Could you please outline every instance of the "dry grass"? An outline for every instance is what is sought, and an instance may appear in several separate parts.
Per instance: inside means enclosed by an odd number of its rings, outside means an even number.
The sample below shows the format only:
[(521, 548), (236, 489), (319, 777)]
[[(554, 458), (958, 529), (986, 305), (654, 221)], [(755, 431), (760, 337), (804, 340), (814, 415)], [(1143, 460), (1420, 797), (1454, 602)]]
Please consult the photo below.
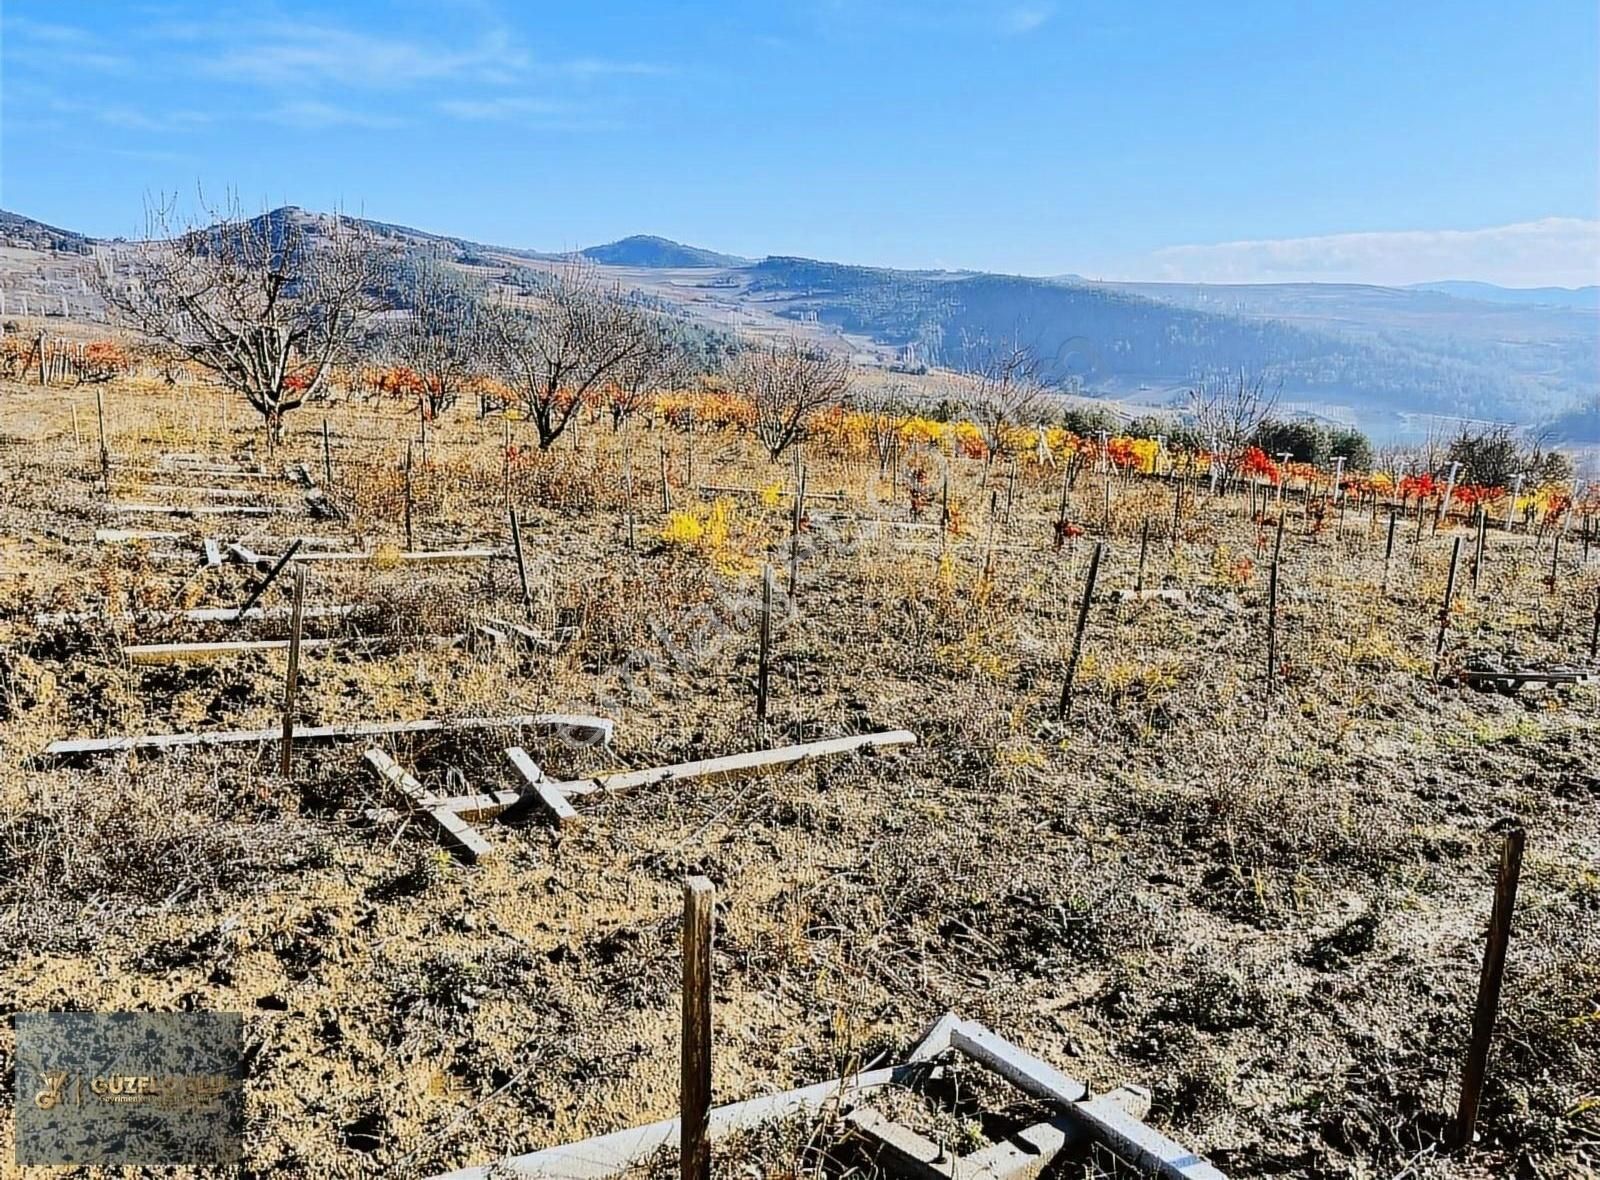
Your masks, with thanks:
[[(35, 629), (33, 612), (237, 605), (249, 588), (238, 567), (194, 574), (191, 542), (96, 548), (89, 538), (112, 521), (93, 487), (94, 444), (74, 445), (67, 401), (7, 386), (20, 438), (1, 485), (0, 922), (22, 956), (0, 976), (0, 1002), (15, 1008), (193, 1005), (246, 1011), (252, 1034), (249, 1175), (418, 1175), (668, 1116), (675, 1102), (678, 880), (704, 871), (719, 885), (717, 1099), (815, 1081), (903, 1048), (934, 1015), (953, 1006), (1102, 1087), (1133, 1080), (1154, 1089), (1156, 1121), (1239, 1175), (1584, 1175), (1600, 1141), (1597, 735), (1594, 689), (1531, 690), (1511, 699), (1432, 683), (1432, 651), (1449, 537), (1402, 538), (1382, 595), (1382, 535), (1363, 520), (1316, 533), (1289, 504), (1280, 592), (1280, 682), (1270, 695), (1264, 678), (1265, 552), (1240, 500), (1189, 499), (1174, 552), (1169, 487), (1120, 486), (1069, 725), (1055, 721), (1060, 676), (1104, 493), (1086, 476), (1068, 507), (1090, 534), (1053, 551), (1059, 472), (1023, 470), (1009, 520), (988, 520), (1004, 476), (958, 460), (951, 479), (962, 535), (872, 526), (913, 515), (906, 495), (866, 505), (874, 463), (811, 454), (809, 485), (850, 499), (811, 505), (797, 601), (782, 600), (766, 733), (752, 721), (756, 569), (771, 560), (787, 586), (787, 499), (735, 497), (718, 545), (664, 543), (654, 434), (631, 442), (638, 547), (627, 548), (622, 438), (596, 427), (514, 463), (509, 499), (525, 517), (534, 627), (570, 640), (548, 651), (465, 650), (428, 641), (524, 611), (513, 565), (311, 567), (312, 600), (358, 606), (351, 622), (308, 633), (385, 638), (306, 653), (300, 685), (306, 722), (564, 710), (606, 712), (619, 722), (612, 751), (530, 750), (555, 775), (650, 765), (835, 734), (904, 726), (922, 737), (910, 752), (826, 762), (740, 784), (674, 786), (585, 801), (578, 831), (488, 825), (501, 861), (468, 869), (430, 850), (414, 828), (360, 823), (380, 795), (349, 746), (307, 751), (291, 784), (252, 750), (57, 769), (30, 760), (54, 736), (272, 726), (279, 708), (283, 655), (141, 670), (120, 658), (123, 642), (281, 635), (281, 622), (202, 630), (137, 622)], [(1461, 592), (1446, 658), (1581, 663), (1597, 580), (1594, 566), (1547, 589), (1531, 541), (1494, 535), (1479, 597)], [(1478, 1155), (1455, 1161), (1437, 1147), (1454, 1092), (1480, 953), (1499, 824), (1526, 823), (1531, 852)], [(301, 531), (345, 549), (403, 543), (405, 420), (333, 407), (334, 491), (352, 520), (206, 523), (205, 530), (269, 553)], [(504, 426), (458, 417), (431, 428), (427, 463), (414, 450), (412, 526), (424, 545), (507, 544)], [(219, 464), (249, 461), (248, 423), (203, 392), (114, 388), (108, 404), (118, 458), (191, 449)], [(860, 1162), (831, 1122), (801, 1121), (723, 1146), (725, 1175), (835, 1176)], [(493, 735), (399, 741), (390, 749), (430, 787), (514, 785)], [(734, 434), (697, 439), (696, 480), (759, 489), (788, 479)], [(1183, 589), (1184, 601), (1126, 603), (1144, 519), (1152, 523), (1145, 585)], [(320, 418), (306, 416), (279, 457), (321, 470)], [(712, 505), (674, 484), (674, 509), (708, 513)], [(670, 433), (669, 469), (686, 476), (683, 436)]]

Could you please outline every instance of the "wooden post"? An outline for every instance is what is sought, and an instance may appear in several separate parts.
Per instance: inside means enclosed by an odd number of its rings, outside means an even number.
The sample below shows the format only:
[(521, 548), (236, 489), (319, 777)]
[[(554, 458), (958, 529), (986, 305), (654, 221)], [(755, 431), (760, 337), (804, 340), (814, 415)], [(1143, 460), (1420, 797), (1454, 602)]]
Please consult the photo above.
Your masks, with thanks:
[(680, 1106), (680, 1134), (681, 1180), (710, 1180), (711, 1047), (712, 1035), (712, 930), (714, 887), (704, 876), (691, 876), (684, 881), (682, 1032)]
[(1171, 544), (1170, 548), (1173, 555), (1178, 553), (1181, 535), (1181, 517), (1183, 493), (1183, 484), (1181, 480), (1174, 479), (1174, 505)]
[(1597, 586), (1594, 616), (1592, 626), (1590, 648), (1590, 660), (1600, 658), (1600, 586)]
[(1524, 829), (1517, 828), (1507, 833), (1502, 849), (1468, 1053), (1465, 1063), (1455, 1129), (1455, 1145), (1459, 1150), (1470, 1146), (1474, 1134), (1497, 1013), (1526, 837)]
[(1136, 575), (1135, 595), (1142, 594), (1144, 587), (1144, 578), (1150, 530), (1150, 521), (1147, 515), (1142, 524), (1139, 556)]
[(109, 455), (105, 424), (102, 392), (97, 386), (96, 395), (97, 418), (99, 434), (100, 461), (103, 490), (109, 496)]
[(1053, 546), (1058, 553), (1064, 545), (1067, 523), (1070, 485), (1073, 473), (1071, 467), (1073, 460), (1069, 458), (1068, 465), (1068, 470), (1064, 472)]
[(947, 532), (950, 524), (949, 497), (949, 477), (947, 471), (942, 479), (941, 498), (941, 533)]
[(263, 579), (249, 595), (235, 616), (236, 620), (242, 620), (292, 559), (303, 543), (303, 538), (297, 538), (271, 568)]
[(1486, 537), (1486, 520), (1487, 516), (1486, 507), (1480, 503), (1478, 507), (1478, 515), (1474, 557), (1472, 572), (1472, 588), (1475, 595), (1479, 588), (1481, 569), (1484, 560)]
[(694, 432), (694, 414), (693, 409), (691, 405), (687, 411), (686, 464), (686, 486), (694, 489), (694, 463), (695, 455)]
[(1461, 546), (1461, 537), (1457, 536), (1454, 540), (1446, 587), (1440, 615), (1440, 622), (1436, 644), (1434, 667), (1434, 678), (1438, 677), (1447, 634), (1456, 583)]
[(1082, 644), (1099, 569), (1106, 543), (1102, 540), (1096, 542), (1091, 558), (1082, 598), (1080, 604), (1074, 637), (1065, 674), (1057, 719), (1066, 720), (1069, 715), (1075, 677), (1081, 654)]
[(525, 613), (531, 621), (533, 615), (533, 606), (526, 568), (518, 514), (513, 510), (509, 514), (514, 553), (516, 561)]
[(72, 406), (72, 417), (75, 448), (79, 451), (81, 456), (81, 448), (82, 444), (78, 408), (75, 401)]
[(280, 751), (280, 774), (285, 779), (290, 778), (292, 767), (292, 748), (304, 604), (305, 570), (302, 565), (295, 570), (295, 578), (284, 697)]
[(508, 512), (511, 507), (510, 467), (511, 463), (511, 428), (509, 419), (504, 419), (503, 424), (503, 486), (505, 502)]
[(627, 543), (630, 551), (636, 549), (636, 528), (631, 458), (632, 448), (631, 439), (624, 447), (624, 486), (627, 533)]
[(807, 470), (802, 466), (799, 471), (792, 512), (789, 581), (789, 593), (791, 601), (797, 600), (798, 595), (799, 552), (800, 548), (799, 536), (803, 518), (807, 481)]
[(323, 464), (324, 470), (324, 490), (330, 489), (332, 481), (331, 462), (331, 446), (328, 421), (325, 416), (322, 421)]
[(1556, 588), (1557, 582), (1559, 557), (1562, 535), (1561, 530), (1555, 530), (1550, 571), (1548, 577), (1549, 586), (1552, 591)]
[(1269, 698), (1276, 692), (1276, 668), (1277, 642), (1276, 638), (1279, 572), (1279, 562), (1274, 558), (1269, 571), (1267, 636), (1267, 657), (1266, 674), (1267, 694)]
[(1387, 593), (1387, 586), (1396, 534), (1398, 518), (1398, 509), (1391, 507), (1384, 554), (1383, 573), (1381, 588), (1382, 593)]
[(659, 452), (659, 471), (660, 475), (662, 512), (665, 514), (671, 512), (671, 499), (668, 478), (667, 460), (664, 439), (658, 442)]
[(412, 520), (412, 446), (408, 442), (404, 471), (404, 523), (406, 547), (407, 551), (414, 550)]
[(772, 596), (773, 578), (771, 564), (766, 564), (763, 571), (762, 606), (760, 623), (756, 715), (758, 723), (765, 725), (768, 707)]

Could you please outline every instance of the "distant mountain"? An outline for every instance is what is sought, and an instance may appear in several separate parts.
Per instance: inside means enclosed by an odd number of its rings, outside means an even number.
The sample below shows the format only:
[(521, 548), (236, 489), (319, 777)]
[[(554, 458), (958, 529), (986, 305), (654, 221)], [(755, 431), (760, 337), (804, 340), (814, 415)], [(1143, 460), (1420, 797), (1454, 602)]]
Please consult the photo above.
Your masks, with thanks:
[(1594, 285), (1577, 288), (1549, 287), (1521, 288), (1508, 288), (1489, 283), (1473, 281), (1444, 281), (1411, 285), (1408, 289), (1432, 291), (1467, 299), (1506, 304), (1559, 306), (1592, 310), (1600, 309), (1600, 286)]
[(584, 256), (603, 265), (651, 268), (735, 268), (751, 265), (749, 259), (686, 245), (659, 236), (635, 235), (608, 244), (590, 247), (579, 252)]
[(0, 210), (0, 244), (39, 250), (87, 254), (91, 252), (91, 239), (75, 232), (58, 228), (13, 212)]

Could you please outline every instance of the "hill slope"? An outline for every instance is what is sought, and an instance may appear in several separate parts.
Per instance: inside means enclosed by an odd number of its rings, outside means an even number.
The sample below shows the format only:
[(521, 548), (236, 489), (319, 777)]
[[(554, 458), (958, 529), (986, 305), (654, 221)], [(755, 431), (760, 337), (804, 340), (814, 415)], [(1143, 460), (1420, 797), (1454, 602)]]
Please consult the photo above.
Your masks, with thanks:
[(729, 268), (749, 265), (751, 260), (683, 244), (662, 237), (647, 235), (635, 235), (610, 243), (586, 248), (578, 253), (596, 262), (611, 266), (656, 268)]

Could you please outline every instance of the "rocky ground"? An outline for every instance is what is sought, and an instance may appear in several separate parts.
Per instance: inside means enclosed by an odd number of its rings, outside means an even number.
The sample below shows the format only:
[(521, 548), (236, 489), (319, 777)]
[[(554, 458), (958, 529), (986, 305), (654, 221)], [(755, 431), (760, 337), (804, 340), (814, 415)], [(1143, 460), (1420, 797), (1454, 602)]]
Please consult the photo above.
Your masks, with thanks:
[[(1583, 1176), (1600, 1148), (1600, 696), (1592, 685), (1483, 693), (1450, 682), (1457, 667), (1586, 667), (1600, 567), (1569, 542), (1549, 586), (1550, 541), (1492, 532), (1475, 589), (1464, 562), (1439, 682), (1433, 650), (1454, 528), (1400, 532), (1384, 590), (1383, 518), (1314, 529), (1289, 497), (1279, 572), (1280, 682), (1264, 679), (1267, 583), (1276, 519), (1251, 522), (1244, 498), (1187, 495), (1174, 545), (1171, 487), (1152, 480), (1118, 484), (1070, 720), (1055, 713), (1090, 548), (1107, 527), (1101, 484), (1084, 478), (1070, 506), (1086, 535), (1053, 550), (1060, 473), (956, 460), (950, 477), (960, 535), (881, 525), (913, 514), (866, 459), (808, 454), (809, 507), (797, 595), (787, 595), (790, 465), (759, 460), (748, 439), (705, 433), (681, 432), (588, 425), (544, 456), (459, 410), (430, 428), (425, 460), (414, 417), (372, 406), (329, 409), (333, 495), (350, 520), (313, 521), (293, 483), (267, 480), (257, 498), (294, 514), (264, 519), (126, 517), (110, 503), (211, 503), (223, 477), (128, 469), (187, 454), (221, 465), (303, 463), (322, 482), (322, 413), (303, 409), (270, 463), (242, 410), (211, 391), (127, 385), (106, 390), (113, 493), (101, 494), (93, 393), (4, 386), (0, 444), (0, 941), (15, 951), (0, 973), (0, 1005), (10, 1010), (203, 1008), (245, 1012), (249, 1053), (247, 1175), (422, 1176), (669, 1116), (676, 1105), (680, 879), (703, 872), (718, 886), (715, 1095), (720, 1102), (805, 1084), (901, 1053), (945, 1009), (977, 1019), (1098, 1088), (1139, 1082), (1155, 1096), (1150, 1121), (1237, 1176)], [(381, 553), (370, 566), (310, 566), (308, 601), (357, 608), (306, 633), (347, 641), (304, 653), (301, 723), (566, 711), (612, 716), (617, 736), (606, 752), (524, 739), (536, 761), (563, 778), (881, 729), (915, 730), (919, 745), (725, 784), (681, 784), (583, 800), (577, 828), (485, 823), (498, 856), (469, 867), (431, 845), (417, 824), (366, 822), (365, 809), (393, 804), (351, 743), (305, 748), (286, 781), (272, 751), (249, 747), (48, 766), (36, 756), (54, 738), (276, 726), (285, 665), (281, 651), (187, 665), (133, 666), (126, 643), (283, 636), (283, 620), (202, 626), (120, 621), (130, 611), (238, 604), (249, 585), (240, 566), (197, 570), (202, 535), (276, 554), (290, 536)], [(1477, 1151), (1454, 1157), (1438, 1146), (1455, 1101), (1502, 832), (1522, 823), (1529, 847)], [(507, 543), (506, 497), (526, 514), (533, 625), (566, 641), (539, 653), (433, 642), (523, 610), (514, 562), (403, 567), (406, 440), (411, 440), (414, 547)], [(479, 732), (385, 743), (428, 786), (514, 787), (501, 734)], [(804, 1125), (725, 1145), (725, 1174), (842, 1174), (833, 1128)], [(768, 725), (753, 722), (760, 567), (776, 563), (780, 610)], [(178, 540), (96, 545), (96, 528), (172, 529)], [(1144, 521), (1151, 523), (1144, 584), (1182, 594), (1130, 603)], [(758, 489), (717, 509), (689, 484)], [(663, 441), (674, 507), (697, 525), (663, 514), (659, 474)], [(94, 621), (38, 625), (39, 612), (88, 612)], [(624, 489), (633, 484), (636, 546), (630, 548)]]

